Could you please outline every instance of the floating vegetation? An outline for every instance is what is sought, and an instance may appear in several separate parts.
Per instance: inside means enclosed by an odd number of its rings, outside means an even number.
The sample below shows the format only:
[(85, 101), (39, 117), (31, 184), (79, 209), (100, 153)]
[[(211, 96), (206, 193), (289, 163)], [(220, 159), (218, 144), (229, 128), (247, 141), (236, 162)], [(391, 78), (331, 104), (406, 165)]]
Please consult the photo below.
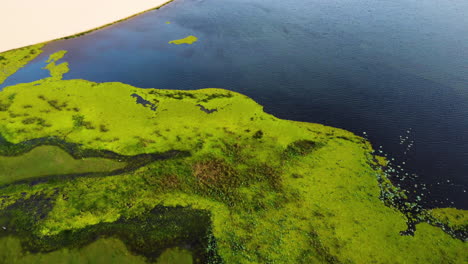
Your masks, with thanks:
[(191, 35), (181, 39), (169, 41), (169, 44), (174, 44), (178, 45), (183, 44), (192, 44), (198, 40), (198, 38), (194, 36)]

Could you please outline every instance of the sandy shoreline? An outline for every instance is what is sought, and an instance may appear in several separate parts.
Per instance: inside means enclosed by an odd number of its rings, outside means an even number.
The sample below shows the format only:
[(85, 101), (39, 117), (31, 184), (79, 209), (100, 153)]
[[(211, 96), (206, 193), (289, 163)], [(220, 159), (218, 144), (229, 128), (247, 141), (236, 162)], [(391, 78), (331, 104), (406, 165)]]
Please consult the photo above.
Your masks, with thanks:
[(9, 0), (1, 4), (2, 8), (2, 14), (0, 17), (0, 52), (48, 41), (73, 35), (103, 26), (148, 10), (164, 5), (172, 0), (98, 0), (100, 1), (90, 0), (71, 1), (69, 0), (44, 0), (40, 1), (20, 0)]

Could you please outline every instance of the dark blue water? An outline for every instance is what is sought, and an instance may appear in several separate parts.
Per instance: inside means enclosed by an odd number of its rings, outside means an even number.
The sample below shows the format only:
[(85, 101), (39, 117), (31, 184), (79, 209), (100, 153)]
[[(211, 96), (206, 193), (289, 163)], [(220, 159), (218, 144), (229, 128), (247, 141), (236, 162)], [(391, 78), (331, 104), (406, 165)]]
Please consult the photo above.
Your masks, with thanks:
[[(45, 74), (39, 65), (50, 53), (63, 49), (70, 51), (63, 59), (70, 63), (71, 71), (63, 77), (67, 79), (81, 78), (99, 82), (118, 81), (141, 87), (168, 89), (197, 89), (209, 87), (221, 87), (246, 94), (264, 106), (266, 111), (280, 118), (320, 123), (346, 129), (363, 136), (364, 131), (376, 148), (380, 146), (405, 169), (404, 173), (419, 175), (414, 179), (401, 181), (405, 187), (425, 194), (422, 201), (428, 206), (453, 206), (468, 209), (468, 63), (468, 1), (462, 0), (386, 0), (307, 0), (273, 1), (255, 0), (177, 0), (165, 7), (79, 38), (54, 42), (45, 48), (45, 52), (35, 62), (21, 70), (9, 80), (8, 84), (39, 79)], [(192, 45), (169, 45), (168, 41), (181, 38), (194, 34), (200, 40)], [(428, 191), (420, 190), (425, 182)]]

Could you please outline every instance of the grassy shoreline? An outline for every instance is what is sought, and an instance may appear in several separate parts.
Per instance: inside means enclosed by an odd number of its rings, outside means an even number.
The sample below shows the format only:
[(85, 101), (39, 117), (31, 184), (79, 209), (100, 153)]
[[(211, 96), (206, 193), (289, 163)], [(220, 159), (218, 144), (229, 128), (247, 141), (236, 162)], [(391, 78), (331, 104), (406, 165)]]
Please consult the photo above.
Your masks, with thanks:
[(10, 76), (17, 72), (21, 68), (33, 60), (42, 53), (42, 48), (45, 44), (42, 43), (34, 45), (25, 47), (12, 50), (5, 52), (0, 53), (0, 85)]
[(168, 1), (159, 6), (143, 11), (138, 13), (110, 23), (79, 33), (65, 37), (56, 39), (51, 41), (65, 39), (69, 39), (79, 37), (110, 26), (119, 23), (130, 19), (135, 17), (152, 11), (157, 10), (166, 5), (176, 0), (168, 0)]
[[(191, 153), (179, 159), (165, 159), (152, 162), (130, 172), (93, 178), (79, 177), (64, 181), (43, 182), (35, 185), (14, 184), (0, 190), (0, 219), (8, 229), (19, 230), (26, 242), (32, 237), (47, 239), (90, 230), (95, 227), (143, 217), (159, 206), (170, 208), (187, 208), (209, 212), (214, 246), (219, 257), (211, 263), (372, 263), (461, 263), (468, 258), (466, 241), (455, 238), (429, 217), (423, 209), (405, 199), (403, 191), (393, 186), (386, 176), (384, 159), (375, 156), (370, 143), (348, 131), (316, 124), (283, 120), (263, 112), (263, 107), (245, 95), (221, 89), (206, 89), (190, 91), (143, 89), (120, 83), (96, 83), (83, 80), (61, 80), (61, 76), (68, 68), (68, 63), (54, 64), (61, 53), (53, 56), (48, 68), (52, 77), (34, 82), (7, 87), (0, 94), (0, 133), (13, 144), (40, 138), (57, 137), (87, 149), (110, 151), (123, 155), (135, 155), (176, 150)], [(26, 210), (39, 212), (29, 218), (23, 215)], [(47, 251), (48, 244), (38, 245), (38, 252)], [(139, 104), (138, 97), (150, 103)], [(163, 238), (166, 234), (155, 234), (156, 238)]]

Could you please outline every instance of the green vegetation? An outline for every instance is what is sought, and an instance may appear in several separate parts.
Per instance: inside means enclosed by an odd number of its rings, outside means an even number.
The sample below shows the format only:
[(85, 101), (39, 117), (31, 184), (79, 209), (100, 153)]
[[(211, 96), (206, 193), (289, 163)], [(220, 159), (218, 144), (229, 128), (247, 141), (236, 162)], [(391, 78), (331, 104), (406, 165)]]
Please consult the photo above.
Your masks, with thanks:
[[(140, 89), (120, 83), (96, 83), (83, 80), (60, 80), (58, 76), (44, 80), (7, 87), (0, 94), (0, 133), (8, 142), (17, 144), (40, 138), (60, 138), (86, 149), (102, 150), (130, 156), (148, 153), (163, 153), (175, 150), (190, 153), (177, 159), (161, 159), (146, 163), (131, 171), (97, 177), (82, 177), (44, 182), (32, 185), (24, 183), (12, 184), (0, 190), (0, 225), (6, 228), (6, 234), (20, 239), (24, 251), (40, 253), (33, 258), (40, 258), (46, 254), (75, 254), (73, 250), (65, 251), (64, 247), (84, 250), (95, 245), (91, 238), (100, 235), (119, 238), (135, 254), (144, 256), (146, 261), (154, 263), (166, 248), (182, 247), (188, 243), (202, 247), (192, 251), (194, 263), (466, 263), (468, 258), (468, 245), (460, 237), (440, 227), (428, 212), (405, 200), (405, 193), (391, 184), (385, 174), (385, 160), (375, 157), (371, 145), (364, 139), (346, 131), (322, 125), (282, 120), (264, 112), (262, 107), (246, 96), (222, 89), (206, 89), (191, 91)], [(0, 259), (16, 258), (23, 254), (19, 249), (0, 251)], [(156, 111), (136, 103), (132, 94), (137, 94), (155, 106)], [(417, 225), (415, 233), (405, 232), (411, 224)], [(49, 69), (53, 73), (58, 66), (50, 63)], [(194, 227), (197, 223), (209, 226)]]
[(465, 230), (463, 231), (468, 232), (468, 211), (464, 210), (460, 210), (455, 208), (436, 208), (431, 210), (431, 214), (437, 219), (451, 228)]
[(0, 185), (30, 178), (35, 178), (43, 176), (70, 174), (77, 174), (91, 172), (108, 172), (125, 167), (126, 163), (100, 158), (85, 158), (77, 160), (72, 157), (60, 148), (55, 146), (42, 146), (36, 148), (29, 152), (23, 155), (10, 157), (0, 156)]
[(169, 41), (169, 44), (174, 44), (178, 45), (183, 44), (192, 44), (198, 40), (198, 38), (194, 36), (187, 36), (186, 38), (175, 40)]
[[(36, 254), (26, 253), (18, 258), (17, 253), (22, 251), (20, 240), (14, 237), (4, 237), (0, 239), (0, 247), (3, 253), (0, 259), (1, 263), (18, 264), (31, 264), (29, 263), (42, 264), (60, 263), (62, 264), (85, 263), (106, 264), (110, 263), (129, 264), (143, 264), (147, 263), (144, 257), (133, 255), (126, 247), (124, 243), (117, 239), (113, 238), (100, 239), (80, 249), (62, 249), (48, 253)], [(192, 257), (187, 250), (177, 248), (173, 248), (164, 252), (154, 264), (189, 264), (193, 263)]]
[[(62, 50), (60, 51), (59, 51), (50, 55), (48, 60), (45, 62), (49, 63), (56, 62), (61, 59), (66, 55), (67, 51), (63, 50)], [(55, 65), (56, 64), (52, 65), (55, 66)]]
[(64, 57), (67, 52), (62, 50), (51, 55), (50, 56), (48, 60), (46, 62), (50, 64), (43, 68), (49, 70), (51, 77), (49, 78), (44, 79), (46, 80), (61, 80), (63, 76), (63, 74), (67, 73), (69, 70), (68, 63), (66, 62), (56, 65), (56, 62)]
[(70, 250), (65, 248), (49, 253), (33, 254), (29, 253), (19, 256), (17, 252), (21, 252), (22, 250), (20, 240), (14, 237), (4, 237), (0, 239), (0, 246), (2, 249), (2, 253), (0, 253), (0, 263), (21, 264), (28, 264), (33, 263), (40, 264), (63, 263), (63, 264), (82, 263), (100, 263), (104, 264), (111, 263), (134, 264), (142, 264), (147, 263), (143, 257), (130, 254), (123, 243), (117, 239), (102, 239), (90, 244), (79, 250), (75, 249)]
[(162, 253), (159, 259), (158, 260), (157, 264), (192, 264), (193, 262), (193, 258), (190, 252), (187, 250), (182, 249), (178, 248), (171, 248)]
[(45, 45), (43, 44), (40, 44), (32, 46), (16, 49), (1, 53), (0, 58), (0, 84), (2, 84), (6, 79), (28, 63), (34, 59), (43, 52), (41, 48)]

